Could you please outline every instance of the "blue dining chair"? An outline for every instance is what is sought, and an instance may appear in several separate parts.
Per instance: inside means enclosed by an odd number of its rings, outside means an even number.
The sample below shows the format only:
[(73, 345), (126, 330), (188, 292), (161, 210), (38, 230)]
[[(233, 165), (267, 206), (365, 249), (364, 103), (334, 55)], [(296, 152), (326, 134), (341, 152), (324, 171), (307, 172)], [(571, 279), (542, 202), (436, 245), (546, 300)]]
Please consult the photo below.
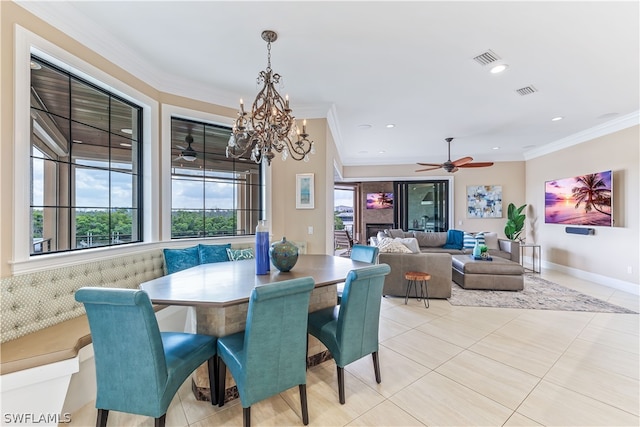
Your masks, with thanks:
[[(376, 264), (379, 252), (379, 248), (375, 246), (359, 245), (353, 245), (351, 250), (350, 259), (352, 260), (370, 263), (371, 264)], [(344, 287), (344, 282), (337, 284), (337, 289), (338, 303), (340, 305)]]
[[(104, 427), (110, 410), (154, 417), (156, 427), (164, 426), (168, 407), (178, 389), (193, 371), (204, 362), (208, 362), (210, 384), (215, 390), (216, 338), (206, 335), (175, 332), (160, 332), (152, 305), (146, 292), (141, 290), (113, 288), (83, 287), (76, 292), (75, 299), (84, 304), (88, 317), (95, 359), (97, 386), (96, 406), (98, 413), (96, 425)], [(212, 404), (217, 404), (217, 396), (212, 392)]]
[(381, 382), (378, 354), (378, 338), (380, 310), (384, 278), (390, 271), (390, 267), (386, 264), (379, 264), (350, 271), (346, 280), (341, 304), (336, 306), (319, 310), (309, 314), (308, 332), (324, 344), (333, 356), (337, 366), (339, 400), (341, 404), (345, 404), (344, 379), (344, 367), (349, 364), (367, 355), (372, 354), (375, 376), (377, 383)]
[(310, 296), (315, 281), (310, 277), (306, 277), (255, 287), (250, 297), (245, 331), (219, 338), (218, 349), (219, 407), (224, 405), (225, 378), (227, 366), (235, 380), (243, 409), (243, 421), (245, 426), (249, 426), (251, 405), (297, 385), (299, 386), (303, 424), (308, 425), (308, 416), (306, 390), (306, 364), (307, 322)]

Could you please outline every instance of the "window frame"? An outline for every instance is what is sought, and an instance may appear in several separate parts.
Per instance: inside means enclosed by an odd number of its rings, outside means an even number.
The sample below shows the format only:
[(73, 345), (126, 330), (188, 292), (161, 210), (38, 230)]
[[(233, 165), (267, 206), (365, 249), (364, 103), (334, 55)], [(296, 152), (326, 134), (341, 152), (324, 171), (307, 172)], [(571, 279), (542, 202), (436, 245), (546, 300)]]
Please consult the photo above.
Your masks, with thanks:
[[(206, 227), (201, 230), (203, 237), (174, 237), (172, 233), (173, 214), (174, 210), (172, 193), (174, 178), (172, 166), (173, 164), (173, 156), (171, 148), (171, 140), (173, 133), (173, 120), (181, 120), (187, 123), (192, 123), (195, 127), (204, 126), (208, 126), (221, 128), (232, 129), (231, 121), (227, 118), (215, 117), (205, 114), (196, 114), (200, 117), (195, 119), (193, 114), (179, 114), (175, 111), (169, 118), (163, 117), (163, 124), (168, 122), (169, 126), (169, 132), (163, 131), (163, 135), (167, 135), (169, 142), (168, 146), (169, 160), (169, 183), (167, 187), (170, 192), (168, 200), (169, 202), (168, 219), (168, 237), (173, 241), (183, 241), (188, 239), (201, 238), (223, 238), (227, 239), (232, 238), (241, 238), (255, 235), (255, 227), (250, 227), (250, 229), (245, 229), (245, 233), (227, 235), (223, 234), (209, 235), (206, 234)], [(258, 196), (258, 206), (249, 210), (256, 212), (258, 220), (265, 218), (265, 194), (266, 190), (265, 175), (265, 167), (262, 163), (258, 165), (259, 169)], [(208, 210), (207, 207), (208, 201), (206, 197), (207, 190), (206, 181), (218, 181), (218, 178), (208, 179), (204, 177), (195, 176), (192, 180), (188, 176), (184, 178), (191, 183), (203, 180), (203, 205), (201, 208), (204, 219)], [(237, 204), (237, 200), (234, 200), (232, 209), (237, 215), (239, 211), (245, 211)], [(238, 165), (242, 164), (236, 159), (231, 158), (227, 161), (234, 166), (234, 170)], [(244, 188), (241, 184), (232, 178), (235, 193), (238, 185)], [(171, 109), (167, 107), (167, 112)]]
[[(47, 153), (56, 166), (56, 174), (65, 172), (69, 188), (77, 188), (77, 172), (82, 171), (106, 172), (110, 195), (113, 191), (112, 182), (112, 174), (118, 171), (114, 165), (113, 154), (112, 150), (117, 149), (116, 142), (119, 137), (111, 128), (116, 102), (124, 104), (136, 111), (135, 127), (137, 133), (131, 136), (131, 142), (136, 145), (137, 152), (131, 163), (132, 169), (132, 180), (136, 185), (132, 190), (132, 207), (126, 209), (131, 209), (132, 231), (136, 230), (137, 237), (129, 243), (114, 243), (109, 241), (105, 244), (97, 246), (80, 247), (72, 241), (77, 239), (77, 224), (75, 219), (78, 215), (78, 202), (76, 198), (70, 195), (67, 204), (57, 203), (49, 207), (46, 203), (41, 206), (31, 205), (30, 208), (53, 209), (57, 211), (68, 209), (67, 217), (69, 222), (66, 227), (66, 235), (62, 235), (64, 228), (56, 219), (55, 234), (59, 240), (68, 241), (68, 248), (37, 252), (30, 251), (30, 256), (37, 256), (96, 248), (138, 243), (144, 241), (144, 221), (143, 198), (144, 194), (142, 178), (144, 174), (143, 161), (144, 156), (143, 143), (142, 107), (131, 101), (125, 99), (108, 89), (88, 81), (70, 71), (63, 69), (36, 55), (32, 54), (30, 59), (50, 68), (64, 76), (68, 84), (69, 105), (73, 107), (74, 93), (74, 86), (81, 85), (98, 92), (106, 97), (108, 112), (106, 119), (110, 129), (96, 128), (95, 124), (81, 122), (74, 118), (72, 108), (68, 112), (68, 117), (59, 116), (56, 112), (51, 112), (69, 125), (69, 131), (73, 128), (74, 124), (90, 127), (105, 135), (109, 141), (106, 158), (100, 158), (99, 162), (107, 163), (105, 166), (89, 166), (79, 159), (73, 153), (74, 144), (68, 141), (70, 150), (67, 162), (60, 162), (55, 153)], [(111, 217), (115, 209), (122, 209), (115, 205), (109, 194), (107, 205), (92, 209), (101, 211), (106, 210), (109, 220), (109, 235), (113, 232)], [(36, 144), (37, 148), (41, 151), (50, 151), (49, 149)], [(32, 164), (39, 157), (31, 155)], [(33, 177), (33, 166), (30, 182)], [(45, 111), (36, 108), (36, 111)], [(35, 142), (31, 140), (32, 147)], [(33, 193), (33, 185), (30, 192)]]
[[(17, 274), (95, 260), (97, 252), (108, 251), (109, 256), (133, 253), (140, 250), (140, 246), (158, 240), (160, 219), (157, 215), (152, 215), (159, 205), (159, 192), (153, 182), (160, 182), (160, 171), (152, 166), (160, 163), (160, 150), (152, 148), (152, 141), (158, 141), (159, 115), (159, 102), (108, 73), (19, 25), (15, 25), (13, 68), (14, 91), (13, 155), (12, 188), (13, 208), (12, 229), (17, 231), (12, 235), (11, 253), (8, 257), (12, 273)], [(105, 87), (118, 96), (142, 107), (142, 149), (146, 154), (143, 158), (143, 202), (141, 208), (143, 212), (142, 234), (144, 241), (140, 243), (31, 256), (30, 213), (31, 194), (30, 143), (31, 134), (30, 121), (30, 59), (33, 54), (98, 86)]]

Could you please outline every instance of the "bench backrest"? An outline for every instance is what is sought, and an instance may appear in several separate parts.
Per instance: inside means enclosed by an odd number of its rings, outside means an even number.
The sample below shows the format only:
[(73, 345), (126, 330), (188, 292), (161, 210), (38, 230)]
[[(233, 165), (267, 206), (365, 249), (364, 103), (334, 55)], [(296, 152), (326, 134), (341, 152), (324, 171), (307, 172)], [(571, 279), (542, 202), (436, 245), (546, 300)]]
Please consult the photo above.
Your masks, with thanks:
[(0, 324), (0, 343), (2, 343), (79, 316), (85, 313), (83, 305), (75, 301), (75, 291), (84, 286), (115, 287), (137, 289), (140, 283), (157, 278), (164, 274), (164, 261), (161, 249), (152, 249), (143, 252), (90, 262), (72, 266), (68, 266), (30, 273), (22, 274), (0, 279), (0, 305), (2, 316)]

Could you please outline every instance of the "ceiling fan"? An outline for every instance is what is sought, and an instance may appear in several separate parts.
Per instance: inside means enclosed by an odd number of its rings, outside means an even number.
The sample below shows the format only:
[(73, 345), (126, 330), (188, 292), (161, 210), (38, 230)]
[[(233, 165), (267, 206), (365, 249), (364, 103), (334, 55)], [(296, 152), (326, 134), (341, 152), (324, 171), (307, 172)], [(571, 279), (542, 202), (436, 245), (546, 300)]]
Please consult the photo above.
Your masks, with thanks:
[(191, 162), (195, 161), (197, 158), (197, 152), (193, 149), (191, 145), (193, 142), (193, 138), (190, 133), (185, 137), (185, 142), (187, 143), (187, 147), (179, 146), (181, 145), (176, 145), (177, 148), (182, 150), (181, 153), (175, 160), (183, 159), (183, 160)]
[(445, 162), (440, 164), (434, 163), (416, 163), (419, 165), (429, 167), (427, 168), (416, 170), (418, 172), (428, 171), (442, 168), (446, 171), (452, 173), (458, 171), (459, 168), (467, 168), (488, 167), (493, 165), (493, 162), (478, 162), (472, 163), (473, 159), (472, 157), (463, 157), (454, 161), (451, 161), (451, 142), (454, 138), (449, 137), (444, 140), (448, 143), (448, 160)]

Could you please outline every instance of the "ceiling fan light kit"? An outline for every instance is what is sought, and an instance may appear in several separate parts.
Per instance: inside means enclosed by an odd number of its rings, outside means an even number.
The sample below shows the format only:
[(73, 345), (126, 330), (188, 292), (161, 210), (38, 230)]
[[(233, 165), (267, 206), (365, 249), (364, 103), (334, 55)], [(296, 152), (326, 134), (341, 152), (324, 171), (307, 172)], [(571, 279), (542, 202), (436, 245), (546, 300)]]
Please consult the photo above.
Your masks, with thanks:
[(428, 166), (425, 168), (416, 170), (416, 172), (421, 172), (439, 169), (441, 168), (450, 173), (457, 172), (461, 168), (471, 168), (488, 167), (493, 165), (493, 162), (477, 162), (473, 163), (473, 158), (468, 156), (460, 158), (454, 161), (451, 161), (451, 142), (455, 138), (449, 137), (444, 140), (448, 143), (448, 160), (445, 162), (440, 164), (436, 163), (416, 163), (421, 166)]
[(197, 158), (197, 152), (193, 149), (191, 145), (193, 142), (193, 137), (189, 134), (188, 134), (185, 139), (186, 144), (187, 142), (187, 147), (183, 149), (180, 156), (183, 160), (191, 162), (195, 161)]

